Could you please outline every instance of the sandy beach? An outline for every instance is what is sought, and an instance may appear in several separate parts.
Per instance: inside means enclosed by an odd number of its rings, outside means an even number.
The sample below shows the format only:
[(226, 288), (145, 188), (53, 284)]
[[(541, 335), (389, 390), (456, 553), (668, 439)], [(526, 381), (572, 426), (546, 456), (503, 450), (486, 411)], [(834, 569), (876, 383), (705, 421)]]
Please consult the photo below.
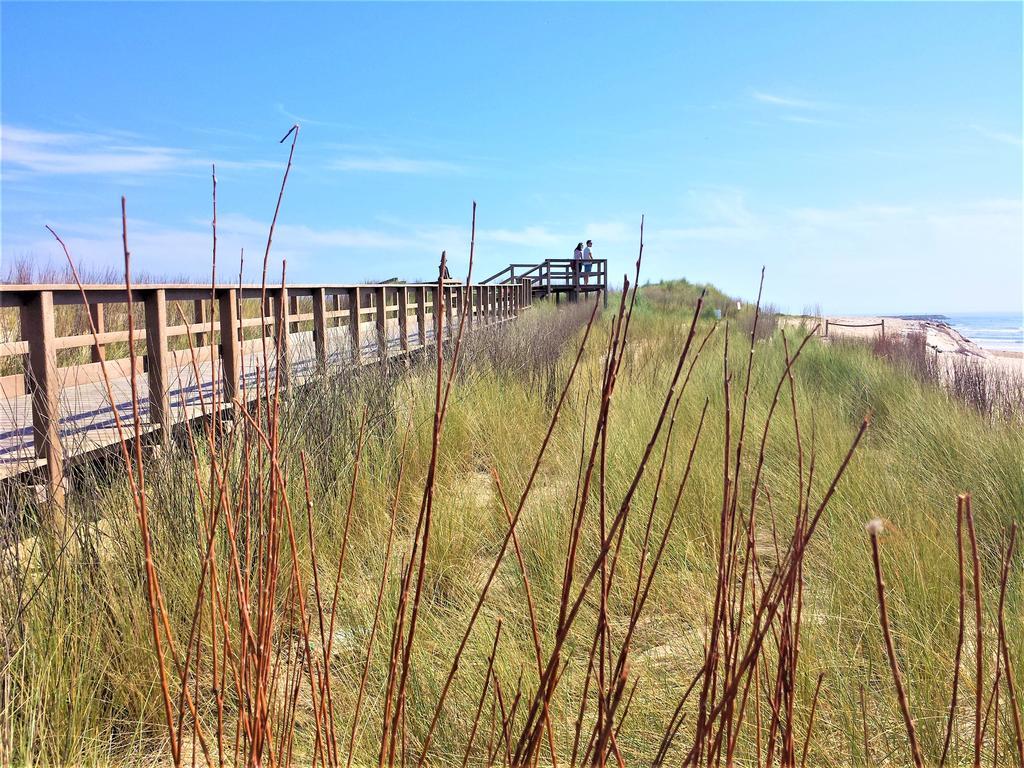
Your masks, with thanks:
[(1024, 375), (1024, 352), (1013, 350), (985, 349), (945, 322), (923, 319), (910, 319), (882, 316), (837, 316), (814, 318), (800, 316), (790, 316), (784, 321), (786, 325), (813, 322), (821, 322), (820, 334), (827, 338), (852, 338), (869, 339), (881, 334), (884, 328), (885, 336), (896, 335), (902, 337), (919, 334), (924, 336), (926, 345), (938, 355), (940, 360), (951, 362), (959, 357), (973, 359), (989, 368), (1000, 369)]

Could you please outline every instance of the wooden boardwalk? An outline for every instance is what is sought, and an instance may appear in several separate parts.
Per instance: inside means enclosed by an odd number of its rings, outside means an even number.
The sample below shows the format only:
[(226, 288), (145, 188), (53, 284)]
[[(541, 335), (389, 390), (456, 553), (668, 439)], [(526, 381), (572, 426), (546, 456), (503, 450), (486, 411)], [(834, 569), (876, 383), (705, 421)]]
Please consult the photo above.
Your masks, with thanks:
[[(133, 287), (138, 345), (136, 380), (141, 431), (166, 444), (175, 426), (209, 414), (215, 391), (228, 408), (232, 398), (253, 400), (267, 359), (271, 378), (279, 374), (288, 386), (298, 386), (320, 373), (379, 362), (433, 345), (437, 336), (439, 291), (437, 284), (385, 284), (350, 286), (208, 286), (152, 285)], [(60, 503), (66, 486), (66, 464), (119, 442), (114, 416), (115, 409), (128, 433), (134, 433), (130, 362), (127, 351), (127, 291), (110, 286), (86, 286), (86, 304), (78, 287), (65, 285), (0, 286), (0, 309), (18, 317), (18, 337), (0, 341), (0, 364), (24, 369), (0, 377), (0, 479), (39, 473), (50, 495)], [(464, 314), (469, 330), (508, 322), (532, 304), (533, 290), (529, 279), (495, 285), (444, 284), (443, 338), (451, 338), (453, 326)], [(105, 364), (113, 396), (109, 398), (101, 367)], [(278, 365), (278, 345), (287, 364)], [(90, 315), (97, 335), (89, 328)]]

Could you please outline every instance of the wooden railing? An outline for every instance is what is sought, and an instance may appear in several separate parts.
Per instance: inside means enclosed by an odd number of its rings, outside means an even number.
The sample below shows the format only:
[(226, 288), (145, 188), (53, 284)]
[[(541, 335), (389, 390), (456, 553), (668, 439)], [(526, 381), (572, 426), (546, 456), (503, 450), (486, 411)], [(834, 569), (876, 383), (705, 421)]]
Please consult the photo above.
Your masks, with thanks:
[[(213, 386), (217, 368), (225, 404), (240, 396), (246, 359), (270, 337), (274, 364), (286, 385), (299, 368), (303, 377), (334, 362), (360, 365), (402, 355), (433, 344), (439, 335), (438, 288), (436, 284), (217, 286), (167, 284), (133, 286), (134, 336), (140, 347), (146, 393), (146, 432), (156, 432), (161, 442), (169, 443), (172, 425), (199, 417), (181, 388), (177, 393), (178, 412), (172, 412), (172, 381), (181, 379), (197, 358), (208, 367), (209, 382), (193, 381), (191, 387)], [(71, 285), (0, 285), (0, 310), (9, 310), (3, 324), (11, 337), (0, 342), (0, 371), (23, 368), (0, 378), (0, 478), (42, 468), (50, 497), (63, 501), (66, 458), (101, 446), (94, 439), (78, 452), (65, 450), (61, 422), (75, 416), (61, 400), (74, 387), (105, 420), (121, 404), (98, 394), (105, 364), (107, 379), (131, 377), (127, 322), (127, 290), (107, 285), (85, 285), (86, 304), (78, 287)], [(460, 317), (465, 317), (469, 329), (510, 321), (533, 302), (530, 279), (493, 285), (444, 284), (444, 338), (449, 338)], [(289, 349), (292, 341), (313, 341), (306, 357)], [(18, 317), (16, 334), (10, 331), (14, 314)], [(86, 309), (97, 332), (91, 332)]]
[(575, 259), (549, 259), (537, 264), (519, 263), (511, 265), (481, 281), (484, 284), (503, 284), (512, 283), (524, 279), (531, 279), (534, 292), (539, 294), (568, 293), (575, 295), (582, 293), (607, 290), (607, 260), (597, 259), (580, 261)]

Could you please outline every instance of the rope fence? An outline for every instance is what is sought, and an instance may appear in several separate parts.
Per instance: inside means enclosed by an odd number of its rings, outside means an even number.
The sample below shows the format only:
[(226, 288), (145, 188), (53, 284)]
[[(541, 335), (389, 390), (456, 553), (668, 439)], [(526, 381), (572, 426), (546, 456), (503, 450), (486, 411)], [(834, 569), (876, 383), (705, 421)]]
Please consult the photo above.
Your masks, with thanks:
[(832, 321), (826, 319), (825, 324), (825, 337), (829, 337), (829, 330), (830, 326), (855, 328), (881, 327), (881, 335), (883, 339), (885, 336), (885, 321), (883, 317), (879, 322), (865, 323), (847, 323)]

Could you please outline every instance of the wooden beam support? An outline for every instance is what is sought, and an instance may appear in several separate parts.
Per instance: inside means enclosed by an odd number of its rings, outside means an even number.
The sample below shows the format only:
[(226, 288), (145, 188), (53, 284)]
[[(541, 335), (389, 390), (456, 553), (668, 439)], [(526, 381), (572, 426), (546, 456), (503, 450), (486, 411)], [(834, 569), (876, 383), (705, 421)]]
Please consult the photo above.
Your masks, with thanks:
[(317, 369), (322, 371), (327, 368), (327, 332), (326, 309), (326, 296), (324, 288), (315, 288), (312, 295), (313, 323), (313, 334)]
[(359, 287), (349, 289), (350, 336), (352, 349), (351, 360), (356, 365), (362, 364), (362, 355), (361, 332), (360, 328), (361, 320), (361, 292)]
[(446, 321), (448, 328), (446, 337), (450, 340), (454, 338), (455, 334), (454, 317), (455, 319), (455, 310), (454, 306), (456, 298), (456, 292), (454, 288), (450, 286), (445, 286), (446, 296), (445, 308), (446, 314)]
[(440, 318), (441, 296), (438, 287), (434, 286), (429, 289), (432, 297), (432, 313), (433, 321), (434, 343), (440, 343), (441, 320)]
[(238, 289), (232, 288), (219, 291), (220, 352), (225, 402), (230, 402), (238, 392), (241, 363), (241, 345), (239, 319)]
[(292, 305), (287, 287), (283, 286), (274, 292), (273, 306), (275, 310), (274, 326), (275, 331), (274, 340), (277, 357), (276, 363), (278, 367), (282, 388), (287, 389), (290, 383), (289, 352), (290, 320), (290, 309)]
[[(88, 305), (88, 310), (97, 335), (101, 334), (105, 332), (105, 315), (103, 303), (92, 303)], [(103, 344), (94, 344), (91, 348), (90, 361), (96, 363), (105, 360), (105, 348)]]
[(410, 349), (408, 315), (408, 295), (409, 289), (405, 286), (400, 286), (397, 290), (398, 318), (398, 325), (400, 346), (402, 350), (407, 352)]
[(425, 347), (427, 342), (426, 335), (426, 304), (427, 288), (423, 286), (416, 287), (416, 316), (419, 347)]
[(161, 443), (167, 447), (170, 443), (171, 417), (169, 397), (170, 375), (169, 356), (167, 338), (167, 315), (166, 292), (163, 288), (145, 292), (144, 299), (149, 397), (149, 422), (159, 427)]
[[(193, 322), (198, 323), (207, 324), (209, 319), (207, 315), (205, 301), (199, 299), (193, 300)], [(203, 332), (197, 332), (195, 336), (194, 344), (197, 349), (203, 347), (207, 342), (207, 334)]]
[(33, 443), (36, 457), (46, 461), (45, 472), (47, 497), (55, 506), (54, 527), (63, 534), (66, 528), (66, 520), (63, 515), (65, 496), (64, 452), (59, 431), (59, 385), (57, 373), (53, 295), (49, 290), (27, 295), (20, 307), (21, 337), (30, 344), (27, 357), (26, 384), (32, 396)]
[(388, 355), (388, 343), (386, 323), (387, 301), (387, 287), (381, 286), (374, 289), (375, 322), (378, 351), (378, 355), (381, 360), (387, 359)]

